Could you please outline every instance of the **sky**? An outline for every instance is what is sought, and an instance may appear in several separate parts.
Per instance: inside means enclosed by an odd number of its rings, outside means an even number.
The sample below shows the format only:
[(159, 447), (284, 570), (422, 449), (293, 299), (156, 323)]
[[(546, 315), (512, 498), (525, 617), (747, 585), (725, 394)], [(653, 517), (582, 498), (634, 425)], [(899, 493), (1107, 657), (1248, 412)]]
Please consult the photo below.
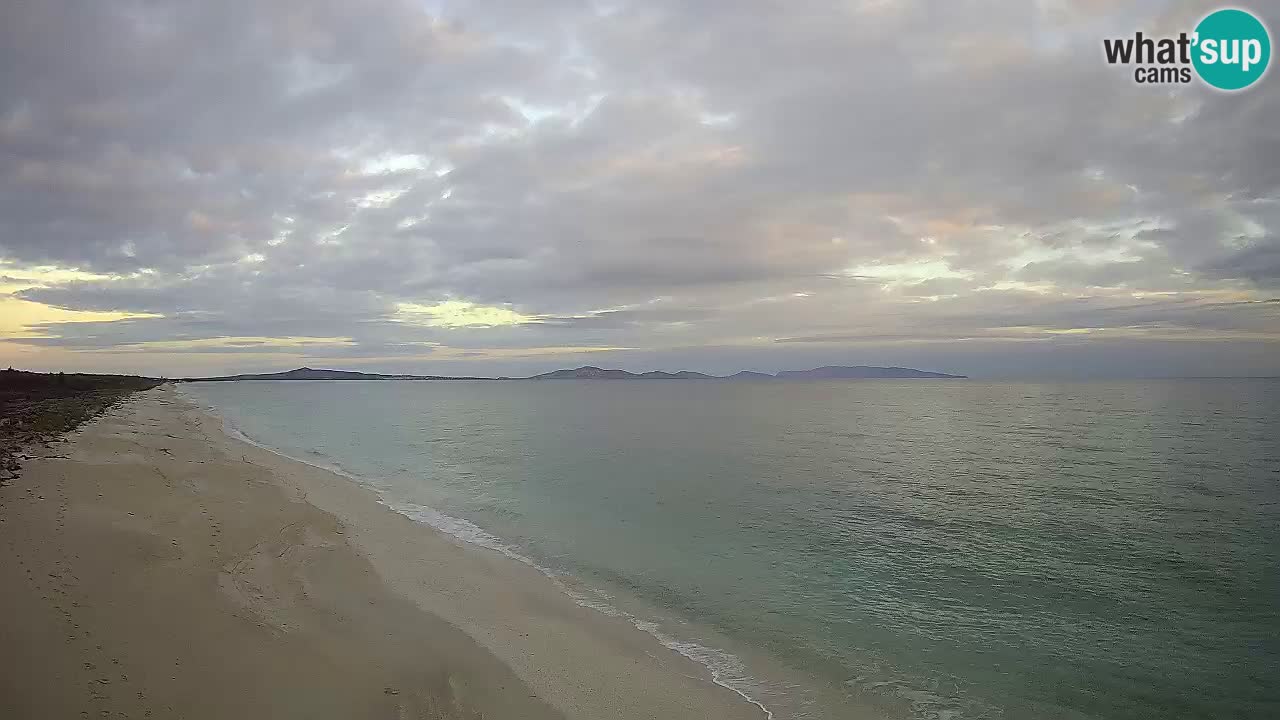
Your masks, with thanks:
[[(1280, 80), (1274, 70), (1248, 90), (1225, 94), (1199, 84), (1138, 86), (1130, 70), (1105, 64), (1102, 39), (1191, 29), (1216, 3), (1090, 0), (769, 2), (762, 0), (339, 1), (335, 0), (44, 0), (0, 7), (0, 367), (185, 376), (314, 367), (421, 373), (522, 374), (580, 365), (717, 372), (841, 365), (899, 365), (988, 377), (1133, 377), (1187, 375), (1280, 375)], [(1280, 28), (1280, 7), (1258, 2), (1253, 9), (1272, 28)]]

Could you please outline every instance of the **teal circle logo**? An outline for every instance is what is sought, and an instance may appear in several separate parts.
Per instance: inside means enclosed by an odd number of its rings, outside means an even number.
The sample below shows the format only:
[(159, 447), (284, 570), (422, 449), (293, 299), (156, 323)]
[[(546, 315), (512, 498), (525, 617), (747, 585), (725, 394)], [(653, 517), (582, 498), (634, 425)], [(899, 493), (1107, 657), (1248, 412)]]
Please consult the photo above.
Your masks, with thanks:
[(1271, 44), (1266, 26), (1252, 14), (1243, 10), (1230, 8), (1217, 10), (1203, 18), (1195, 29), (1193, 57), (1193, 65), (1203, 81), (1215, 88), (1228, 91), (1240, 90), (1251, 85), (1263, 76), (1269, 64)]

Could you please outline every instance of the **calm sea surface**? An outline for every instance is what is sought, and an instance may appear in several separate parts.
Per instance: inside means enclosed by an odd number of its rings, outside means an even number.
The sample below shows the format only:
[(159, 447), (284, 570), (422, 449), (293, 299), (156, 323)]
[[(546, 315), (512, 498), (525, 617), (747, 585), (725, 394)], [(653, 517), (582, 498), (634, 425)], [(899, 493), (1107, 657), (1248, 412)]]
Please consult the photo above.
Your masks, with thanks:
[(1278, 718), (1280, 706), (1280, 380), (1192, 380), (1115, 383), (984, 383), (971, 381), (751, 382), (678, 381), (412, 382), (244, 382), (182, 386), (250, 439), (302, 460), (338, 468), (379, 491), (388, 505), (464, 539), (500, 549), (559, 575), (579, 602), (622, 615), (713, 669), (723, 683), (767, 706), (779, 718), (845, 718), (856, 705), (873, 709), (872, 716), (946, 719)]

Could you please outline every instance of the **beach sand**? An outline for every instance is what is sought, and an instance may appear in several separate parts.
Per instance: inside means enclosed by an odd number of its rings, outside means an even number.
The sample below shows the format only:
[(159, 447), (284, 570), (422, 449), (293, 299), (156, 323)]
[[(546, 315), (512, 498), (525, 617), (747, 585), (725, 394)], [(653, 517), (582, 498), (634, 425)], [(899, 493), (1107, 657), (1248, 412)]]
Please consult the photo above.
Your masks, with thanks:
[(225, 434), (220, 421), (195, 407), (170, 385), (137, 395), (26, 463), (21, 476), (0, 491), (0, 718), (152, 718), (763, 718), (762, 710), (713, 682), (704, 668), (676, 654), (625, 621), (579, 607), (539, 571), (494, 552), (461, 544), (380, 505), (373, 494), (341, 476), (273, 454)]

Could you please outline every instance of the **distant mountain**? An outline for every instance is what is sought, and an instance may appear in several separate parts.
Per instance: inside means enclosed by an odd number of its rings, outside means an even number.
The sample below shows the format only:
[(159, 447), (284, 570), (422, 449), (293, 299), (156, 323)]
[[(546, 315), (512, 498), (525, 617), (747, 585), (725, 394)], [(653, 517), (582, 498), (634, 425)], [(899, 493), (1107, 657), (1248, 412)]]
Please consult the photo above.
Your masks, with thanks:
[(538, 380), (586, 379), (627, 380), (664, 380), (687, 379), (713, 379), (713, 376), (693, 371), (668, 372), (664, 371), (653, 371), (638, 373), (615, 369), (604, 369), (593, 366), (584, 366), (573, 369), (564, 369), (533, 376), (525, 379)]
[(681, 371), (673, 373), (662, 371), (650, 371), (638, 375), (642, 379), (713, 379), (713, 376), (693, 371)]
[(584, 366), (574, 369), (563, 369), (537, 375), (526, 378), (532, 380), (590, 379), (639, 379), (639, 375), (622, 370), (612, 369), (608, 370), (592, 366)]
[[(577, 368), (557, 370), (523, 379), (534, 380), (684, 380), (689, 379), (750, 380), (912, 378), (962, 378), (966, 376), (922, 371), (908, 368), (856, 366), (852, 367), (831, 366), (799, 371), (783, 371), (773, 375), (750, 371), (742, 371), (726, 377), (715, 376), (693, 371), (652, 371), (636, 373), (618, 369), (606, 369), (593, 366), (585, 366)], [(183, 378), (178, 382), (218, 382), (272, 380), (323, 380), (330, 381), (355, 380), (508, 380), (508, 377), (490, 378), (467, 376), (403, 375), (381, 374), (301, 367), (290, 371), (200, 378)]]
[(475, 380), (489, 378), (405, 375), (376, 374), (353, 371), (318, 369), (304, 367), (293, 370), (273, 373), (249, 374), (201, 378), (183, 378), (184, 382), (215, 382), (253, 380), (449, 380), (456, 379)]
[(923, 371), (909, 368), (857, 366), (849, 367), (831, 366), (799, 371), (783, 371), (775, 375), (749, 371), (742, 371), (727, 377), (714, 376), (690, 371), (669, 372), (661, 371), (652, 371), (639, 374), (617, 369), (604, 369), (593, 366), (584, 366), (573, 369), (564, 369), (533, 376), (526, 379), (537, 380), (562, 380), (585, 379), (603, 380), (686, 379), (724, 379), (739, 380), (810, 379), (941, 378), (959, 379), (965, 376)]
[(776, 377), (780, 379), (831, 379), (920, 378), (939, 378), (960, 379), (966, 376), (924, 371), (903, 367), (847, 366), (826, 366), (809, 370), (779, 372)]

